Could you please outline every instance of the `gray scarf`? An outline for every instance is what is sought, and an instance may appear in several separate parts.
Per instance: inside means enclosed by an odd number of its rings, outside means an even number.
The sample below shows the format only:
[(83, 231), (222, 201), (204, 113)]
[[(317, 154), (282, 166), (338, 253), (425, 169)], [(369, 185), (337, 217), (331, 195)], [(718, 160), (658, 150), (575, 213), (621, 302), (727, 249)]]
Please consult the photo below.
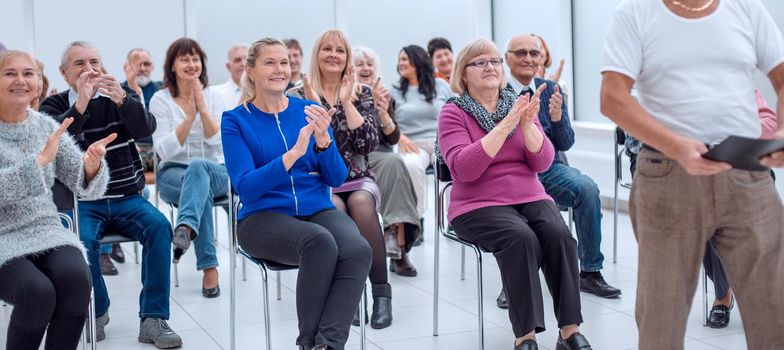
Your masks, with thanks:
[[(475, 118), (479, 125), (484, 131), (489, 133), (509, 112), (516, 101), (517, 97), (513, 90), (509, 89), (502, 89), (498, 99), (495, 113), (488, 112), (485, 108), (467, 93), (460, 96), (451, 98), (445, 103), (450, 103), (454, 104)], [(436, 138), (434, 150), (438, 163), (444, 163), (437, 137)], [(515, 133), (517, 126), (510, 133), (507, 138), (511, 137)]]

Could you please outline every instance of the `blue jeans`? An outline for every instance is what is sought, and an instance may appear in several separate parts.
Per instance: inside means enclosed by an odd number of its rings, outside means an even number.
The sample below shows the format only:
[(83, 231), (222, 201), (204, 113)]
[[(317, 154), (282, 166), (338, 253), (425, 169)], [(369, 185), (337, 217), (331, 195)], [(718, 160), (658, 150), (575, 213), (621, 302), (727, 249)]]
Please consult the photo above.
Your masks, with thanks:
[(601, 226), (602, 212), (598, 186), (592, 179), (578, 170), (561, 163), (554, 163), (548, 170), (538, 175), (548, 195), (550, 195), (558, 205), (573, 208), (574, 218), (578, 240), (578, 251), (581, 270), (585, 272), (594, 272), (602, 269), (604, 257), (601, 251)]
[(217, 267), (218, 263), (214, 238), (213, 212), (213, 198), (225, 196), (228, 191), (228, 176), (225, 166), (200, 158), (191, 160), (188, 165), (176, 163), (167, 163), (158, 171), (156, 181), (162, 200), (168, 203), (178, 204), (178, 216), (176, 226), (186, 225), (195, 231), (197, 236), (194, 242), (198, 270)]
[(86, 248), (94, 287), (96, 315), (100, 316), (108, 311), (110, 304), (108, 293), (100, 268), (99, 257), (99, 240), (105, 230), (119, 232), (140, 242), (143, 247), (141, 272), (142, 288), (139, 299), (140, 307), (139, 317), (143, 318), (147, 317), (169, 319), (170, 270), (172, 230), (170, 224), (164, 215), (148, 201), (140, 195), (129, 195), (122, 198), (93, 201), (79, 201), (80, 238)]
[[(110, 244), (103, 244), (105, 245), (101, 245), (100, 252), (102, 254), (110, 254), (112, 251), (112, 245)], [(149, 197), (149, 189), (145, 186), (143, 190), (143, 197), (146, 199), (150, 198)], [(72, 217), (72, 212), (68, 211), (68, 215)]]

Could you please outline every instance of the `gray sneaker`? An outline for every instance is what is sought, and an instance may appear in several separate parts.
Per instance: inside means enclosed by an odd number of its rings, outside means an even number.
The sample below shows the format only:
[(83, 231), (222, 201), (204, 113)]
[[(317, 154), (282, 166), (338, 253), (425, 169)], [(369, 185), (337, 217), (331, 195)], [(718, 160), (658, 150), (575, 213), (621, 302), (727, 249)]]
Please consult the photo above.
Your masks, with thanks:
[(183, 343), (181, 338), (171, 329), (165, 320), (158, 318), (147, 318), (140, 320), (140, 330), (138, 338), (139, 342), (152, 344), (159, 349), (167, 349), (180, 347)]
[(191, 244), (192, 239), (191, 234), (192, 230), (188, 227), (184, 225), (180, 225), (174, 230), (172, 239), (172, 243), (175, 247), (174, 252), (175, 250), (173, 261), (174, 263), (178, 263), (181, 256), (187, 251)]
[[(105, 327), (109, 322), (110, 320), (108, 311), (103, 315), (96, 318), (96, 341), (99, 342), (106, 338)], [(87, 340), (89, 343), (91, 338), (90, 335), (90, 330), (87, 326)]]

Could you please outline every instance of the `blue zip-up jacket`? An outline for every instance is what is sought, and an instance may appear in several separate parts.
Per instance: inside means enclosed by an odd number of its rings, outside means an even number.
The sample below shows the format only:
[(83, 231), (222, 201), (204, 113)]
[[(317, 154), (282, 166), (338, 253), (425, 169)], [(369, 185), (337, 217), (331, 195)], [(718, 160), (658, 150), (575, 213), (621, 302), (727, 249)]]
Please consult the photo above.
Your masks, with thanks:
[[(221, 127), (225, 163), (232, 186), (239, 195), (242, 206), (239, 215), (240, 220), (253, 213), (263, 211), (270, 211), (293, 216), (308, 216), (326, 209), (334, 208), (328, 187), (338, 187), (344, 182), (348, 174), (345, 164), (338, 151), (334, 141), (325, 152), (315, 153), (315, 142), (312, 136), (307, 153), (298, 159), (289, 171), (285, 170), (282, 159), (283, 154), (295, 145), (301, 128), (307, 125), (304, 107), (316, 103), (288, 96), (289, 102), (287, 109), (276, 115), (263, 112), (250, 103), (224, 112)], [(332, 138), (332, 130), (328, 129), (329, 134)]]

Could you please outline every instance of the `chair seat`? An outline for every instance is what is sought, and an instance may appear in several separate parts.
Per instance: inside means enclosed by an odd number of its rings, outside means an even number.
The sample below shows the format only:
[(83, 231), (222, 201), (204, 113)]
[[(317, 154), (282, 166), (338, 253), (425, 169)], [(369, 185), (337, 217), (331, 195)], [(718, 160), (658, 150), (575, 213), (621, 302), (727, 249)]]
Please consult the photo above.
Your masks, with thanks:
[(454, 232), (450, 231), (445, 231), (447, 232), (442, 232), (442, 235), (447, 238), (451, 240), (467, 246), (471, 246), (485, 253), (490, 253), (490, 252), (484, 249), (479, 245), (475, 243), (465, 240), (456, 235)]
[[(217, 197), (213, 199), (213, 206), (218, 206), (228, 208), (229, 206), (229, 199), (228, 195), (222, 195), (224, 196)], [(176, 208), (178, 208), (178, 204), (176, 203), (170, 203), (166, 203)]]
[(100, 240), (100, 244), (112, 244), (130, 242), (136, 242), (137, 240), (125, 235), (118, 233), (112, 232), (108, 232), (103, 235)]
[(279, 263), (272, 261), (258, 258), (251, 255), (239, 248), (239, 253), (248, 259), (255, 264), (264, 266), (267, 269), (273, 271), (281, 271), (298, 269), (299, 267), (296, 265), (291, 265)]

